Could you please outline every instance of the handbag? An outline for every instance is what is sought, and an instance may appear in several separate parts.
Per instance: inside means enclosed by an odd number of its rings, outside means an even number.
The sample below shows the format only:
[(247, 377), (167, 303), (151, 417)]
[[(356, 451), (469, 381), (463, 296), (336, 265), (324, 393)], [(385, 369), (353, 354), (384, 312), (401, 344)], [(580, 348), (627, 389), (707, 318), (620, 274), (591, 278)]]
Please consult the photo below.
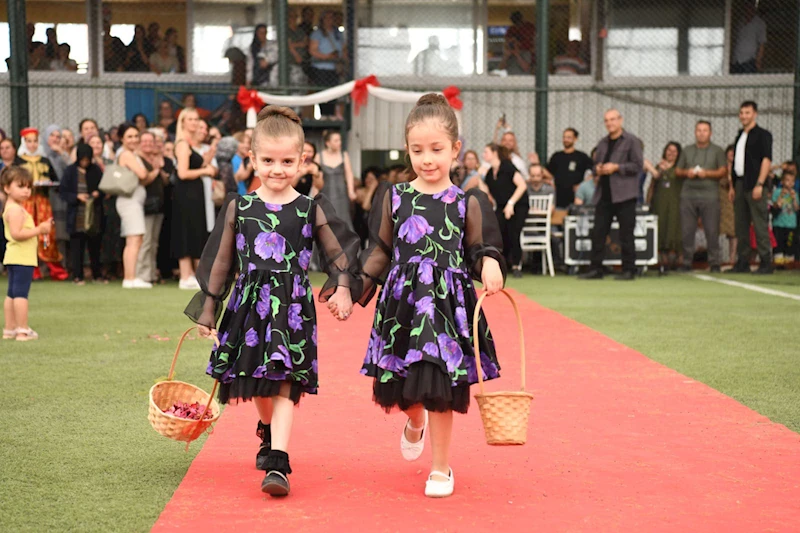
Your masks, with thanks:
[(98, 187), (103, 192), (110, 195), (128, 197), (132, 196), (134, 192), (139, 185), (139, 179), (133, 171), (116, 163), (113, 163), (106, 166), (104, 173)]
[(215, 206), (218, 207), (222, 206), (226, 198), (226, 189), (225, 185), (223, 181), (215, 178), (212, 182), (212, 201)]
[(95, 199), (90, 196), (84, 207), (84, 232), (90, 236), (97, 236), (100, 232), (100, 217), (97, 216), (96, 210)]

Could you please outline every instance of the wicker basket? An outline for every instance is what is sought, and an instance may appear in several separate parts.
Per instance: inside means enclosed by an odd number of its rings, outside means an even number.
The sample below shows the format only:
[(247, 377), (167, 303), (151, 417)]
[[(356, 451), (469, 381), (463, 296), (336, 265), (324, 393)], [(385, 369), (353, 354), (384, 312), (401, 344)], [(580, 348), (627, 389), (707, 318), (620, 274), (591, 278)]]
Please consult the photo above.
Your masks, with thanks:
[[(220, 408), (218, 404), (213, 398), (219, 383), (215, 380), (211, 394), (189, 383), (173, 380), (174, 370), (181, 347), (186, 337), (194, 328), (190, 328), (180, 337), (172, 362), (167, 379), (152, 386), (149, 393), (149, 407), (148, 420), (155, 430), (162, 435), (174, 440), (186, 442), (187, 451), (190, 442), (195, 440), (211, 427), (220, 415)], [(193, 420), (177, 417), (165, 412), (176, 402), (193, 403), (197, 402), (206, 404), (203, 415), (210, 409), (213, 416), (209, 419)]]
[(492, 445), (523, 445), (526, 441), (530, 407), (533, 395), (525, 391), (525, 352), (522, 321), (516, 302), (510, 294), (503, 289), (502, 293), (510, 300), (517, 318), (521, 353), (521, 391), (506, 391), (486, 393), (484, 389), (483, 376), (481, 365), (478, 332), (481, 305), (487, 294), (482, 294), (477, 303), (473, 318), (474, 349), (480, 393), (475, 395), (484, 427), (487, 444)]

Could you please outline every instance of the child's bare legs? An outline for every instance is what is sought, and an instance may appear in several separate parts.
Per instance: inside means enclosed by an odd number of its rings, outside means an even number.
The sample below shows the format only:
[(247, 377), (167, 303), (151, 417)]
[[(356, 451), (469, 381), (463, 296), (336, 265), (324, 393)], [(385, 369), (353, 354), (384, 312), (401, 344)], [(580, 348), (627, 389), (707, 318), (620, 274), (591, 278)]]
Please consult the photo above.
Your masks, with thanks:
[(6, 297), (4, 301), (4, 310), (5, 324), (4, 329), (9, 330), (14, 330), (18, 327), (13, 303), (14, 301), (11, 297)]
[[(409, 443), (417, 443), (422, 437), (425, 420), (425, 408), (420, 404), (416, 404), (403, 412), (409, 417), (410, 422), (405, 425), (405, 436)], [(417, 429), (410, 429), (409, 426), (410, 426)]]
[(293, 422), (294, 404), (290, 398), (289, 399), (291, 384), (285, 381), (281, 386), (279, 394), (272, 399), (271, 433), (272, 437), (272, 450), (287, 451), (290, 436)]
[[(432, 470), (448, 474), (450, 470), (449, 463), (449, 453), (452, 435), (453, 419), (453, 411), (448, 411), (444, 413), (429, 412), (429, 421), (432, 452), (433, 457)], [(434, 475), (431, 479), (437, 481), (447, 481), (447, 478), (439, 475)]]
[(271, 423), (273, 411), (273, 398), (255, 397), (254, 400), (259, 416), (261, 423), (267, 425)]
[(13, 298), (13, 313), (17, 328), (21, 330), (28, 329), (28, 315), (29, 303), (27, 298)]

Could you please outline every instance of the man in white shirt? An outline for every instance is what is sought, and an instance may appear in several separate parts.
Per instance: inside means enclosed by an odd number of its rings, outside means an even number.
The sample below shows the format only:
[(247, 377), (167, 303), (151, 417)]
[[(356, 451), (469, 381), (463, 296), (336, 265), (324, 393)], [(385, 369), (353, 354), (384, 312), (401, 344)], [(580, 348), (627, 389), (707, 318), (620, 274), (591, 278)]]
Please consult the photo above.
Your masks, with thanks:
[(766, 42), (766, 24), (758, 15), (753, 0), (745, 0), (743, 7), (743, 19), (736, 36), (736, 40), (732, 55), (730, 72), (734, 74), (753, 73), (760, 71)]

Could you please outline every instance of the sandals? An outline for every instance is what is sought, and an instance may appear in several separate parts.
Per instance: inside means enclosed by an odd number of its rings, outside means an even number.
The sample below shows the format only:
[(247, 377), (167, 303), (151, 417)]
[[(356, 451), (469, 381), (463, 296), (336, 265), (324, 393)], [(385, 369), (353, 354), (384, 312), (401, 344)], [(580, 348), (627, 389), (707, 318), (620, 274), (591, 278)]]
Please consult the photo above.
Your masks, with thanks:
[[(452, 496), (454, 489), (454, 475), (451, 467), (448, 474), (438, 471), (432, 471), (429, 475), (427, 482), (426, 480), (425, 496), (432, 498), (442, 498)], [(445, 481), (432, 479), (434, 475), (441, 476), (447, 478)]]
[(3, 334), (2, 338), (5, 340), (17, 338), (16, 337), (18, 329), (14, 328), (15, 329), (3, 329)]
[(36, 340), (40, 337), (35, 331), (30, 328), (24, 329), (18, 327), (16, 334), (16, 341), (27, 341)]
[(261, 487), (261, 491), (274, 497), (280, 497), (287, 496), (291, 490), (287, 476), (280, 472), (275, 470), (271, 470), (266, 474)]
[[(421, 455), (424, 449), (425, 433), (428, 423), (428, 414), (425, 410), (425, 420), (423, 428), (416, 428), (409, 426), (410, 419), (405, 424), (401, 433), (400, 446), (401, 453), (404, 459), (408, 461), (413, 461), (418, 459)], [(420, 437), (419, 441), (413, 443), (407, 440), (405, 433), (406, 428), (413, 431), (421, 431)]]

